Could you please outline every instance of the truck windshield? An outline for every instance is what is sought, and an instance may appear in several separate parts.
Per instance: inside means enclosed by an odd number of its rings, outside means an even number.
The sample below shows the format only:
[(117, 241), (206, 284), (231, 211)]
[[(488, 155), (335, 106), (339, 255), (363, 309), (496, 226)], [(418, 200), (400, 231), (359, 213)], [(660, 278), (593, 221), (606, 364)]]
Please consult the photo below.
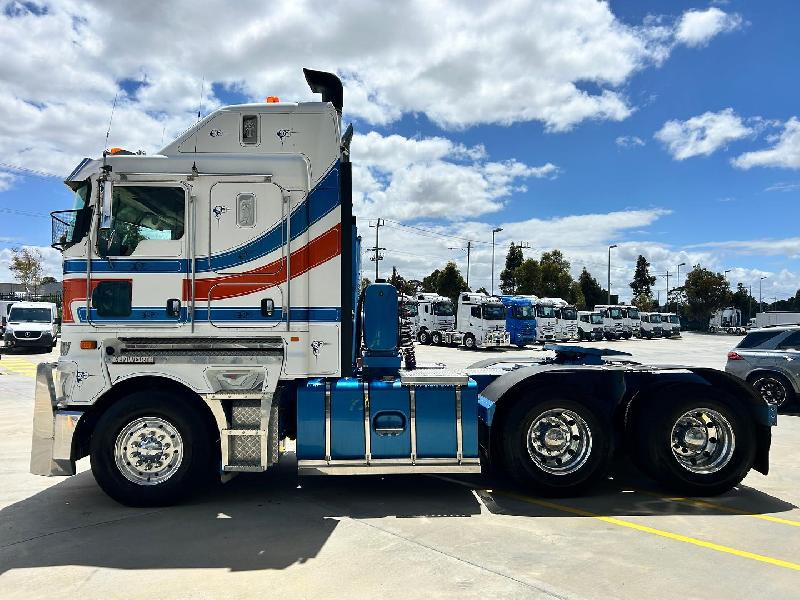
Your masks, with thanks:
[(22, 323), (26, 322), (31, 323), (50, 323), (52, 315), (50, 308), (16, 307), (12, 307), (8, 320), (12, 323)]
[(640, 314), (637, 308), (629, 308), (628, 311), (628, 317), (635, 320), (640, 320)]
[(577, 320), (577, 309), (570, 307), (565, 307), (561, 309), (561, 318), (565, 320)]
[(454, 310), (452, 302), (446, 301), (440, 302), (435, 302), (433, 308), (435, 315), (440, 316), (454, 316)]
[(488, 320), (505, 320), (505, 311), (503, 305), (499, 304), (486, 304), (482, 306), (483, 319)]
[(678, 324), (680, 323), (679, 319), (677, 315), (673, 315), (669, 316), (669, 322), (673, 324)]
[(555, 312), (552, 306), (543, 306), (539, 305), (536, 309), (536, 313), (538, 317), (545, 318), (555, 318)]
[(524, 306), (514, 306), (512, 313), (514, 318), (522, 320), (529, 320), (534, 319), (535, 315), (534, 307), (530, 305)]
[(608, 311), (609, 316), (611, 319), (618, 320), (623, 318), (622, 310), (618, 308), (609, 308)]
[(668, 316), (664, 315), (659, 315), (661, 322), (665, 323), (668, 322)]
[(418, 305), (415, 303), (402, 303), (400, 308), (401, 316), (406, 317), (414, 317), (418, 315)]
[(591, 324), (598, 325), (602, 325), (603, 321), (603, 320), (602, 316), (598, 313), (594, 313), (592, 314), (591, 315)]

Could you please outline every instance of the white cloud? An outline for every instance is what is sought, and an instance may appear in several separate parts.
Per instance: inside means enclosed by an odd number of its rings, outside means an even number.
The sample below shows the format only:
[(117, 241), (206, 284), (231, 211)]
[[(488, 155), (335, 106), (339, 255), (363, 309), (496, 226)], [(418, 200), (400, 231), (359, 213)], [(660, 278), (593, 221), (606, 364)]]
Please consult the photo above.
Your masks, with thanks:
[(12, 187), (17, 178), (17, 177), (14, 173), (4, 171), (0, 171), (0, 192), (6, 191)]
[(791, 192), (800, 191), (800, 182), (778, 182), (766, 188), (765, 191), (772, 192)]
[(489, 161), (484, 146), (467, 147), (442, 137), (420, 138), (408, 138), (398, 135), (383, 136), (376, 132), (355, 135), (352, 142), (353, 155), (361, 157), (354, 167), (354, 202), (359, 215), (405, 220), (424, 218), (456, 221), (500, 210), (507, 198), (515, 192), (525, 191), (524, 180), (531, 178), (554, 178), (558, 173), (558, 168), (550, 162), (540, 166), (529, 166), (513, 159), (500, 162)]
[(654, 137), (665, 145), (672, 156), (676, 160), (681, 160), (700, 155), (706, 156), (711, 154), (728, 143), (752, 134), (754, 130), (744, 124), (743, 120), (730, 107), (718, 112), (707, 112), (684, 121), (676, 120), (667, 121)]
[(347, 114), (372, 124), (388, 124), (409, 113), (421, 113), (445, 128), (463, 128), (482, 123), (503, 124), (538, 120), (550, 131), (565, 131), (588, 119), (623, 120), (633, 111), (623, 87), (637, 71), (664, 62), (677, 42), (681, 28), (650, 20), (633, 26), (617, 19), (608, 3), (591, 0), (514, 0), (505, 4), (449, 2), (386, 3), (375, 0), (352, 3), (268, 3), (246, 0), (231, 8), (226, 4), (204, 4), (201, 10), (190, 0), (161, 3), (151, 10), (143, 10), (135, 3), (112, 3), (89, 0), (64, 0), (48, 5), (44, 14), (31, 3), (16, 3), (0, 15), (0, 115), (0, 154), (9, 162), (63, 176), (83, 157), (100, 154), (114, 96), (120, 94), (110, 144), (150, 151), (158, 149), (163, 131), (168, 141), (194, 120), (202, 79), (205, 83), (203, 105), (207, 111), (219, 103), (214, 90), (233, 89), (258, 102), (268, 94), (299, 100), (312, 98), (299, 71), (302, 65), (339, 72), (346, 84), (345, 103)]
[(716, 7), (712, 7), (705, 10), (690, 10), (684, 13), (678, 23), (675, 37), (677, 41), (690, 47), (704, 46), (714, 37), (721, 33), (736, 30), (743, 24), (740, 16), (736, 14), (728, 14)]
[[(59, 280), (62, 278), (62, 254), (51, 247), (23, 245), (22, 247), (37, 251), (41, 253), (43, 261), (43, 275), (54, 277)], [(12, 248), (5, 248), (0, 248), (0, 282), (14, 282), (15, 280), (9, 268), (13, 254)]]
[(794, 169), (800, 169), (800, 120), (796, 117), (792, 117), (785, 123), (783, 132), (777, 138), (773, 138), (774, 144), (771, 148), (762, 150), (743, 153), (731, 161), (735, 166), (746, 170), (756, 166), (767, 167), (778, 167)]
[(776, 255), (787, 256), (791, 258), (796, 258), (800, 257), (800, 237), (791, 237), (793, 238), (773, 239), (739, 240), (708, 242), (700, 244), (695, 244), (688, 247), (701, 247), (733, 250), (741, 254), (745, 254), (763, 256), (771, 256)]
[(620, 136), (616, 138), (615, 143), (619, 146), (627, 148), (640, 146), (644, 146), (645, 144), (644, 140), (637, 136)]

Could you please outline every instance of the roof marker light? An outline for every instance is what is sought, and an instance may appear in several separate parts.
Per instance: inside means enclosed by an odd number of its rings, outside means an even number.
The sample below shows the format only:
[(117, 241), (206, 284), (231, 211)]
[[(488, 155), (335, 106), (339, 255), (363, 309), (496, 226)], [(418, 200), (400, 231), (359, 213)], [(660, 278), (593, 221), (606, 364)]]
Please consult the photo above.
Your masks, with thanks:
[(276, 103), (280, 102), (280, 101), (279, 97), (275, 96), (267, 96), (266, 99), (266, 103)]

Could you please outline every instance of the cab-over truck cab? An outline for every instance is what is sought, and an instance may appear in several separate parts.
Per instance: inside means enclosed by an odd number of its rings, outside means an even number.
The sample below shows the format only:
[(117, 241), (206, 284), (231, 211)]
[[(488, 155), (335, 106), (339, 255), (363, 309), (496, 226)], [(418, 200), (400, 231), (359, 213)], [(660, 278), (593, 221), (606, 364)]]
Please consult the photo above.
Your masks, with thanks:
[(418, 304), (417, 329), (417, 340), (423, 344), (431, 343), (438, 345), (443, 343), (442, 332), (455, 330), (456, 319), (454, 306), (451, 299), (435, 293), (419, 293), (416, 297)]

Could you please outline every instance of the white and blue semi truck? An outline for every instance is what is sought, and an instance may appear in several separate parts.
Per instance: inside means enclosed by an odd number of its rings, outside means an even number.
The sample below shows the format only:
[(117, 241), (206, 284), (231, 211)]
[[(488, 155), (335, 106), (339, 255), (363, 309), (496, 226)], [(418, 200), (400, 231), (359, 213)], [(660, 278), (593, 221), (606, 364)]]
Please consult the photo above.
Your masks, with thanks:
[(73, 475), (77, 460), (88, 455), (96, 482), (113, 498), (128, 505), (162, 505), (177, 502), (210, 477), (226, 481), (232, 472), (267, 470), (278, 462), (288, 439), (295, 440), (299, 474), (478, 473), (484, 465), (498, 468), (539, 493), (574, 495), (609, 474), (613, 454), (627, 454), (647, 473), (680, 493), (708, 495), (731, 489), (753, 468), (767, 474), (774, 410), (744, 383), (720, 371), (693, 367), (651, 367), (615, 360), (609, 351), (555, 346), (555, 359), (490, 359), (465, 370), (425, 369), (401, 359), (397, 290), (385, 283), (374, 283), (359, 293), (359, 244), (352, 210), (350, 144), (352, 129), (342, 130), (342, 85), (334, 74), (305, 70), (306, 80), (322, 101), (232, 105), (214, 111), (154, 156), (115, 151), (81, 162), (65, 182), (76, 196), (73, 209), (53, 213), (53, 245), (63, 252), (64, 294), (61, 354), (57, 363), (39, 365), (35, 396), (31, 472), (42, 475)]

